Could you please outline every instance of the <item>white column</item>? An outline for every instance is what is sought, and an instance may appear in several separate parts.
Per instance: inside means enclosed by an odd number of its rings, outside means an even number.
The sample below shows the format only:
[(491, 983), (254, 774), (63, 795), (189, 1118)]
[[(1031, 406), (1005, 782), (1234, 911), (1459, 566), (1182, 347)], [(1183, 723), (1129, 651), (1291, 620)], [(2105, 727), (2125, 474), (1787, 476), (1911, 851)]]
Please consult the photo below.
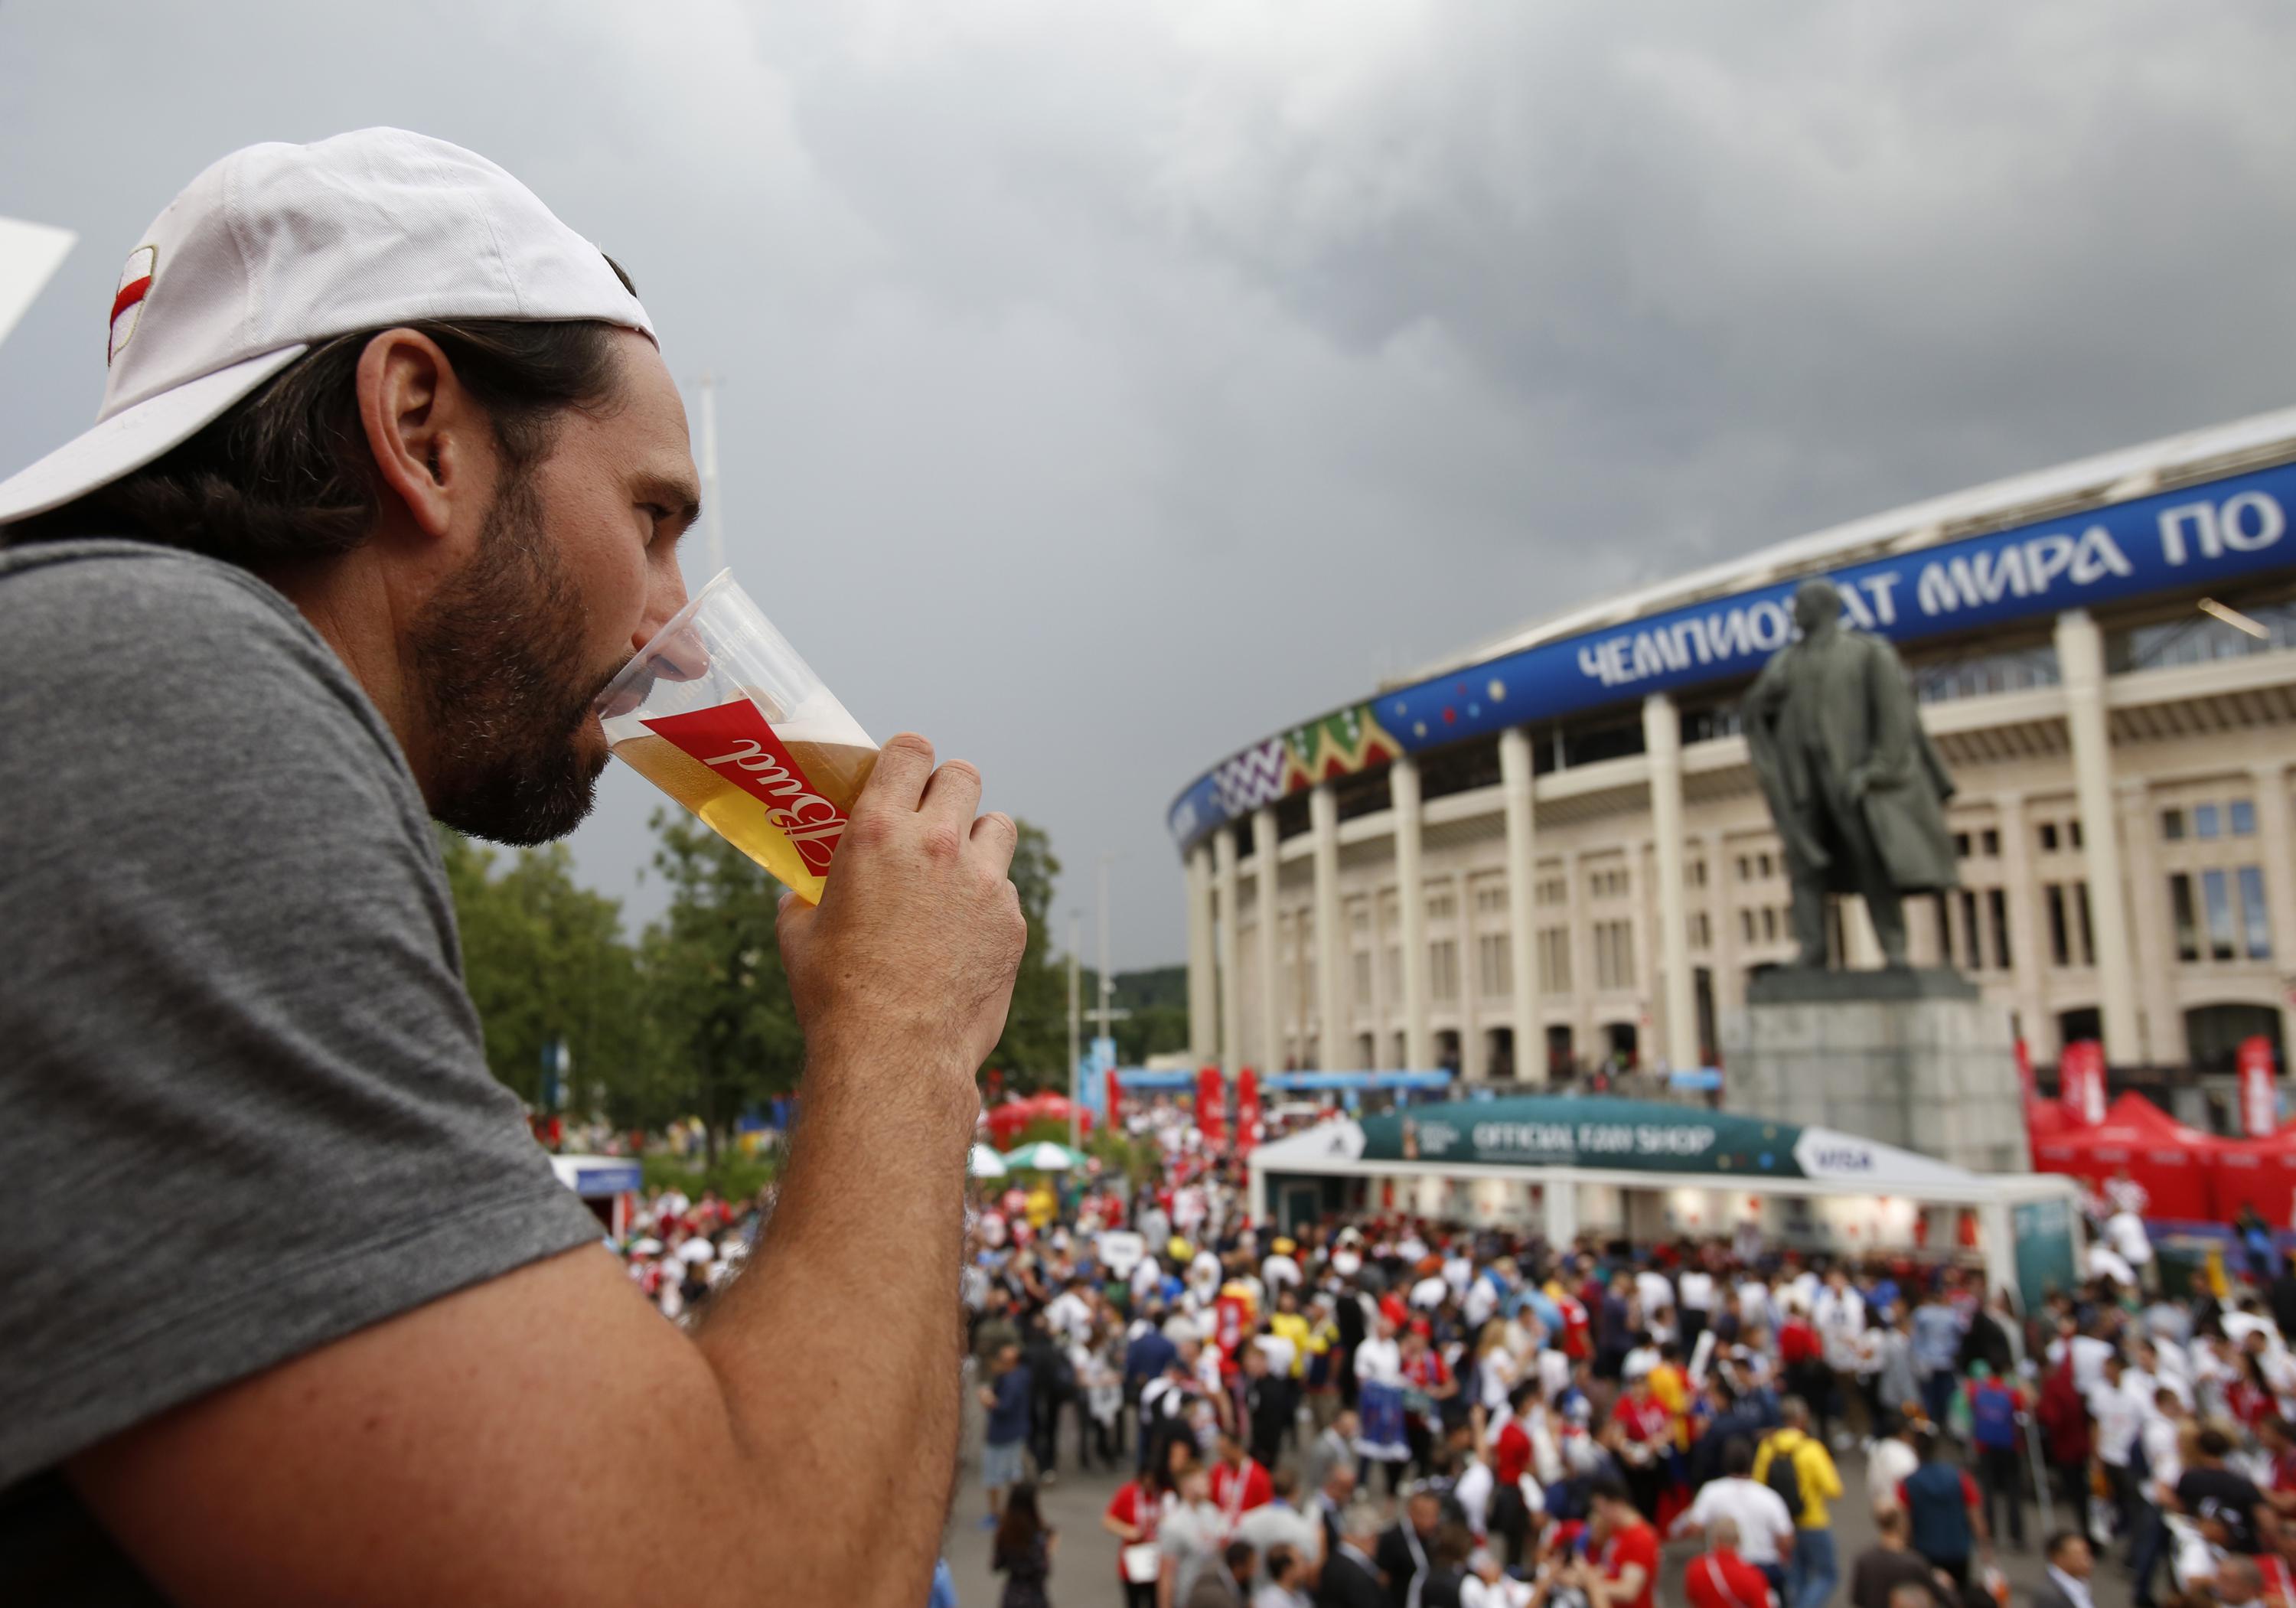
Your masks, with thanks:
[(1278, 827), (1274, 808), (1261, 808), (1252, 817), (1255, 854), (1256, 946), (1260, 983), (1256, 1003), (1258, 1067), (1261, 1073), (1281, 1071), (1284, 1067), (1279, 1007), (1277, 916), (1280, 878)]
[(1327, 1071), (1349, 1065), (1344, 1046), (1348, 1042), (1341, 983), (1341, 925), (1338, 883), (1338, 827), (1335, 796), (1328, 784), (1317, 784), (1310, 792), (1310, 816), (1313, 837), (1313, 901), (1318, 1021), (1316, 1024), (1317, 1067)]
[(1654, 837), (1660, 982), (1663, 1000), (1665, 1060), (1670, 1071), (1696, 1069), (1701, 1063), (1693, 984), (1689, 964), (1686, 890), (1685, 885), (1684, 809), (1679, 717), (1671, 700), (1664, 694), (1654, 694), (1645, 699), (1644, 715), (1645, 744), (1650, 764), (1650, 796)]
[(2055, 642), (2067, 701), (2069, 734), (2090, 886), (2104, 1051), (2108, 1062), (2134, 1063), (2144, 1057), (2137, 1023), (2136, 980), (2129, 937), (2121, 852), (2114, 807), (2108, 720), (2104, 705), (2105, 673), (2102, 632), (2086, 611), (2072, 609), (2057, 617)]
[(1212, 849), (1209, 841), (1200, 841), (1188, 851), (1185, 864), (1188, 930), (1188, 989), (1190, 1051), (1193, 1062), (1199, 1067), (1212, 1064), (1217, 1054), (1217, 1039), (1212, 890)]
[(1741, 1008), (1743, 1003), (1740, 977), (1739, 942), (1730, 873), (1734, 867), (1726, 852), (1726, 837), (1720, 829), (1710, 829), (1702, 837), (1708, 881), (1706, 890), (1711, 933), (1709, 953), (1718, 1030), (1721, 1013)]
[(1216, 973), (1219, 1029), (1219, 1063), (1231, 1086), (1242, 1065), (1242, 964), (1238, 901), (1238, 859), (1235, 831), (1232, 824), (1219, 827), (1214, 836), (1216, 904)]
[(1467, 1083), (1481, 1083), (1489, 1078), (1486, 1043), (1487, 1011), (1480, 987), (1480, 930), (1474, 915), (1472, 877), (1463, 874), (1447, 880), (1447, 885), (1453, 890), (1456, 995), (1454, 1003), (1458, 1021), (1460, 1077)]
[(2159, 828), (2149, 784), (2140, 777), (2118, 783), (2117, 794), (2128, 859), (2132, 955), (2141, 983), (2142, 1033), (2146, 1060), (2152, 1064), (2177, 1064), (2187, 1060), (2182, 1015), (2175, 995), (2176, 971), (2164, 874), (2160, 868), (2155, 836)]
[[(2285, 982), (2296, 971), (2296, 835), (2292, 835), (2287, 766), (2277, 760), (2257, 765), (2254, 773), (2258, 833), (2260, 844), (2274, 963), (2284, 979), (2281, 1003), (2284, 1062), (2296, 1055), (2296, 1002)], [(2284, 1064), (2278, 1070), (2285, 1076), (2290, 1069)]]
[(1426, 893), (1422, 865), (1422, 796), (1416, 760), (1406, 755), (1398, 757), (1390, 767), (1390, 777), (1395, 848), (1399, 885), (1402, 1005), (1407, 1070), (1425, 1071), (1433, 1065), (1429, 997), (1429, 964)]
[(1570, 1022), (1574, 1059), (1592, 1066), (1600, 1063), (1605, 1046), (1598, 1044), (1595, 1005), (1596, 971), (1583, 852), (1570, 849), (1562, 855), (1567, 911), (1566, 947), (1570, 955)]
[[(2001, 865), (2009, 928), (2011, 993), (2015, 1000), (2021, 1035), (2038, 1066), (2061, 1046), (2056, 1024), (2047, 1009), (2043, 979), (2042, 889), (2034, 863), (2034, 825), (2026, 811), (2023, 793), (2006, 791), (1997, 799), (1997, 820), (2002, 845)], [(1983, 890), (1979, 889), (1976, 946), (1981, 956), (1991, 943)]]
[(1534, 763), (1529, 734), (1521, 727), (1505, 730), (1499, 740), (1505, 827), (1508, 926), (1510, 938), (1510, 988), (1514, 1076), (1518, 1080), (1546, 1079), (1546, 1038), (1539, 1014), (1536, 964), (1537, 924), (1536, 921)]

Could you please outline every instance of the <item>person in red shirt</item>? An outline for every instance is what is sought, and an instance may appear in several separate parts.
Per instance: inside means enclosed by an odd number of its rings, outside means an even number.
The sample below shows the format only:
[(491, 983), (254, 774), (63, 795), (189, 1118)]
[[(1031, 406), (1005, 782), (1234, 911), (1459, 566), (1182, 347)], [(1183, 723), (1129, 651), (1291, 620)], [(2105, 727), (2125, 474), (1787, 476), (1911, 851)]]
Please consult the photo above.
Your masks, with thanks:
[(1691, 1608), (1767, 1608), (1772, 1603), (1771, 1587), (1761, 1571), (1743, 1560), (1736, 1550), (1740, 1538), (1737, 1521), (1727, 1516), (1716, 1519), (1707, 1530), (1709, 1550), (1691, 1560), (1685, 1567), (1684, 1585)]
[(1533, 1520), (1521, 1491), (1520, 1481), (1530, 1466), (1534, 1453), (1525, 1418), (1540, 1399), (1538, 1381), (1527, 1380), (1516, 1383), (1508, 1398), (1510, 1411), (1492, 1441), (1493, 1492), (1488, 1511), (1488, 1530), (1496, 1540), (1504, 1564), (1511, 1569), (1521, 1565)]
[(1647, 1518), (1656, 1519), (1661, 1492), (1668, 1480), (1669, 1457), (1674, 1449), (1673, 1418), (1652, 1391), (1648, 1373), (1634, 1376), (1612, 1408), (1610, 1428), (1603, 1438), (1624, 1468), (1626, 1482), (1640, 1512)]
[[(1121, 1485), (1103, 1514), (1102, 1526), (1119, 1539), (1118, 1574), (1127, 1608), (1156, 1608), (1158, 1558), (1132, 1552), (1136, 1547), (1153, 1547), (1157, 1538), (1160, 1499), (1144, 1474)], [(1140, 1562), (1128, 1571), (1128, 1552)], [(1145, 1579), (1135, 1579), (1135, 1574), (1145, 1573)]]
[(1210, 1471), (1211, 1501), (1224, 1514), (1226, 1530), (1232, 1534), (1240, 1515), (1271, 1501), (1273, 1495), (1271, 1478), (1267, 1468), (1250, 1458), (1242, 1441), (1233, 1432), (1223, 1430), (1218, 1439), (1218, 1459)]
[(1557, 1299), (1556, 1304), (1563, 1319), (1562, 1347), (1565, 1355), (1574, 1362), (1592, 1358), (1591, 1323), (1587, 1307), (1578, 1297), (1565, 1294)]
[(1603, 1476), (1590, 1484), (1591, 1533), (1595, 1565), (1579, 1569), (1574, 1582), (1586, 1591), (1591, 1608), (1654, 1608), (1660, 1546), (1656, 1532), (1636, 1509), (1623, 1482)]
[(1833, 1377), (1824, 1360), (1822, 1340), (1810, 1321), (1806, 1306), (1798, 1300), (1791, 1300), (1777, 1335), (1781, 1372), (1786, 1391), (1821, 1408), (1834, 1390)]

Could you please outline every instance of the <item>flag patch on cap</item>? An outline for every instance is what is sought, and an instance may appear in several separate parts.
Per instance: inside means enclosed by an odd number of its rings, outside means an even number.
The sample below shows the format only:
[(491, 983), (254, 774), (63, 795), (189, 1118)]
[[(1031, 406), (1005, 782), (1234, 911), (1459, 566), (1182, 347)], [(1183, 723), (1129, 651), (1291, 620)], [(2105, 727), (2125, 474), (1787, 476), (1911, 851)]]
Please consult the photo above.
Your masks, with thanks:
[(137, 247), (129, 256), (121, 274), (111, 310), (107, 356), (107, 367), (126, 345), (135, 331), (143, 304), (152, 286), (156, 268), (157, 246), (148, 244)]

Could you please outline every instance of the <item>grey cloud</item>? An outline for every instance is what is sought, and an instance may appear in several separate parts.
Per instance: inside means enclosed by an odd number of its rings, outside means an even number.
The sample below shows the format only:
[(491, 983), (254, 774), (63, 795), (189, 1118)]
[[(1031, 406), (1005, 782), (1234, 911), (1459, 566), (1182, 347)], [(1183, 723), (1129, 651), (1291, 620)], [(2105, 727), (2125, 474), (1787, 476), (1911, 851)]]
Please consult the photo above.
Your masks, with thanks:
[[(2279, 201), (2296, 143), (2279, 83), (2296, 21), (2277, 6), (1650, 4), (972, 4), (406, 5), (382, 31), (347, 9), (227, 0), (197, 9), (0, 4), (0, 210), (78, 227), (85, 243), (0, 357), (0, 470), (29, 460), (94, 412), (111, 282), (141, 225), (200, 164), (235, 144), (391, 120), (458, 139), (501, 160), (635, 270), (681, 377), (719, 374), (731, 562), (873, 730), (914, 725), (984, 767), (993, 803), (1045, 822), (1073, 868), (1061, 906), (1090, 904), (1094, 859), (1115, 852), (1120, 963), (1180, 956), (1180, 891), (1160, 817), (1174, 791), (1234, 746), (1367, 691), (1377, 675), (1585, 597), (1932, 491), (2284, 402), (2296, 213)], [(577, 853), (603, 886), (629, 889), (651, 793), (614, 774)]]

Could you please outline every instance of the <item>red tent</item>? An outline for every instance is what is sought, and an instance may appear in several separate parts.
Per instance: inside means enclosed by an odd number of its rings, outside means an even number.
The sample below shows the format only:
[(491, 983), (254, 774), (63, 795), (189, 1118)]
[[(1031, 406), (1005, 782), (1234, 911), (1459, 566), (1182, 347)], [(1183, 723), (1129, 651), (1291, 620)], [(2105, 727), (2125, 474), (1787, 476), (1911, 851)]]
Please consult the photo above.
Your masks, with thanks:
[(2224, 1142), (2174, 1120), (2140, 1095), (2127, 1092), (2111, 1105), (2102, 1125), (2034, 1133), (2032, 1148), (2036, 1170), (2079, 1177), (2102, 1194), (2104, 1184), (2124, 1172), (2147, 1194), (2146, 1218), (2209, 1221), (2216, 1218), (2211, 1185), (2215, 1155)]
[[(1047, 1120), (1066, 1124), (1071, 1110), (1066, 1096), (1048, 1091), (1027, 1097), (1016, 1096), (987, 1110), (986, 1120), (997, 1148), (1010, 1148), (1021, 1132), (1034, 1121)], [(1079, 1134), (1089, 1134), (1094, 1121), (1088, 1107), (1081, 1111)]]
[(2076, 1126), (2063, 1103), (2056, 1100), (2045, 1100), (2036, 1097), (2028, 1099), (2025, 1104), (2025, 1118), (2030, 1141), (2037, 1145), (2045, 1137), (2053, 1136), (2073, 1129)]
[(2219, 1220), (2231, 1221), (2243, 1206), (2252, 1206), (2268, 1225), (2282, 1226), (2296, 1220), (2296, 1128), (2287, 1128), (2269, 1136), (2253, 1139), (2217, 1141), (2212, 1160), (2212, 1181)]

